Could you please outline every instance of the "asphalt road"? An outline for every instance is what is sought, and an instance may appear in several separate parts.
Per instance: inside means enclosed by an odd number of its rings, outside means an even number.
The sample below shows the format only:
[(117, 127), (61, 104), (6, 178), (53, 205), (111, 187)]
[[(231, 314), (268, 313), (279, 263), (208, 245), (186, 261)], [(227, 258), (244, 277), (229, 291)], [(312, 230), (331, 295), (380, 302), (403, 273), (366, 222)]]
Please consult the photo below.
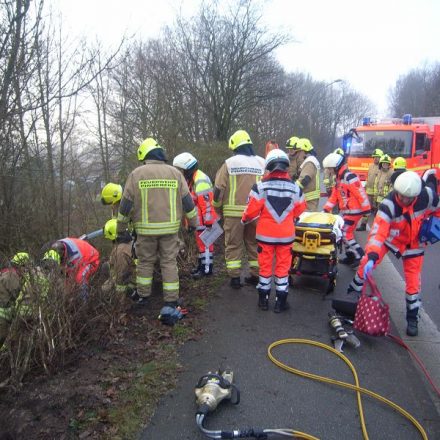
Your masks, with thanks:
[[(436, 325), (438, 330), (440, 327), (440, 243), (428, 246), (425, 250), (425, 255), (422, 276), (422, 301), (424, 309)], [(403, 278), (403, 267), (401, 261), (395, 258), (390, 258), (394, 265)]]
[[(202, 375), (220, 368), (231, 367), (235, 375), (235, 382), (241, 391), (241, 402), (237, 407), (224, 402), (208, 417), (206, 425), (209, 429), (227, 429), (252, 427), (267, 428), (291, 428), (311, 434), (321, 439), (337, 440), (362, 438), (355, 396), (351, 391), (292, 375), (272, 364), (267, 356), (267, 347), (274, 341), (286, 338), (304, 338), (329, 344), (331, 335), (327, 315), (330, 310), (330, 297), (322, 299), (323, 283), (318, 278), (298, 278), (290, 296), (291, 309), (279, 315), (258, 310), (256, 290), (250, 286), (237, 291), (231, 290), (227, 284), (216, 295), (206, 312), (205, 331), (200, 341), (186, 343), (181, 351), (181, 360), (184, 370), (180, 375), (177, 388), (163, 398), (148, 428), (139, 437), (143, 439), (156, 440), (200, 440), (206, 438), (196, 427), (195, 418), (194, 386)], [(357, 370), (362, 386), (379, 393), (398, 404), (411, 413), (424, 427), (430, 439), (439, 438), (440, 429), (439, 399), (433, 396), (426, 382), (406, 351), (386, 338), (374, 338), (360, 335), (361, 347), (357, 349), (347, 348), (345, 353)], [(343, 362), (332, 354), (313, 346), (279, 346), (274, 354), (293, 367), (352, 383), (351, 373)], [(363, 397), (363, 405), (370, 439), (385, 439), (413, 440), (421, 437), (412, 425), (398, 413), (371, 398)], [(384, 261), (382, 268), (376, 270), (377, 281), (391, 295), (399, 274)], [(344, 292), (354, 272), (347, 267), (340, 267), (337, 289), (338, 295)], [(392, 331), (397, 334), (404, 323), (403, 315), (392, 313), (396, 317)], [(397, 292), (394, 308), (404, 309), (404, 298)], [(424, 341), (434, 358), (434, 365), (438, 358), (438, 351), (434, 354), (432, 341)], [(391, 271), (394, 280), (389, 280)], [(424, 338), (415, 338), (420, 343)]]

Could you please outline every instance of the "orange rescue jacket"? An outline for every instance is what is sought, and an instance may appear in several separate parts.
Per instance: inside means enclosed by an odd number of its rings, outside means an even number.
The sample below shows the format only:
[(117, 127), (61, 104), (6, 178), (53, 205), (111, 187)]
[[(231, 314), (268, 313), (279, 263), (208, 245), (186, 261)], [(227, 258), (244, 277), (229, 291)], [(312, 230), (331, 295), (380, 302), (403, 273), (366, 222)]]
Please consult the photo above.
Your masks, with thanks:
[(306, 208), (306, 204), (302, 191), (299, 186), (290, 179), (288, 172), (274, 171), (263, 178), (262, 181), (254, 185), (249, 195), (249, 200), (245, 210), (242, 216), (242, 223), (248, 223), (258, 218), (256, 230), (256, 237), (257, 241), (270, 244), (289, 244), (293, 242), (295, 237), (295, 228), (294, 221)]

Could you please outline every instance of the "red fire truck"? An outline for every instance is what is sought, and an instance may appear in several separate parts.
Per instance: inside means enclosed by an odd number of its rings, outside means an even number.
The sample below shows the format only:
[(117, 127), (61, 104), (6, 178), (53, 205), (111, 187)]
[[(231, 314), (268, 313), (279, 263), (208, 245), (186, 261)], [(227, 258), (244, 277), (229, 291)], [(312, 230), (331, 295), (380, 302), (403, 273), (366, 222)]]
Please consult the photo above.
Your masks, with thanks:
[(362, 181), (366, 180), (368, 168), (372, 160), (371, 155), (376, 148), (380, 148), (393, 159), (400, 156), (405, 158), (407, 162), (407, 169), (415, 171), (421, 174), (428, 168), (440, 168), (440, 117), (422, 117), (414, 118), (410, 115), (404, 115), (403, 118), (397, 118), (375, 121), (369, 118), (364, 118), (362, 126), (352, 129), (344, 138), (344, 150), (348, 155), (348, 165), (351, 170), (357, 173)]

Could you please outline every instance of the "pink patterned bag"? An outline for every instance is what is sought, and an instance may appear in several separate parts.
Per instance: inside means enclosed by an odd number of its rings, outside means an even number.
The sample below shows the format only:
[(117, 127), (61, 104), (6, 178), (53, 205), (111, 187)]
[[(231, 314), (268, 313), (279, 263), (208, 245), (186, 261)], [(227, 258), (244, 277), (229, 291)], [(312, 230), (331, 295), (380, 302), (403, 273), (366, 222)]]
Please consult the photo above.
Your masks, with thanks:
[[(390, 329), (389, 306), (384, 302), (381, 294), (373, 278), (368, 274), (361, 296), (357, 305), (353, 328), (369, 335), (376, 336), (381, 336), (389, 334)], [(367, 286), (369, 286), (370, 292), (368, 295), (367, 291)]]

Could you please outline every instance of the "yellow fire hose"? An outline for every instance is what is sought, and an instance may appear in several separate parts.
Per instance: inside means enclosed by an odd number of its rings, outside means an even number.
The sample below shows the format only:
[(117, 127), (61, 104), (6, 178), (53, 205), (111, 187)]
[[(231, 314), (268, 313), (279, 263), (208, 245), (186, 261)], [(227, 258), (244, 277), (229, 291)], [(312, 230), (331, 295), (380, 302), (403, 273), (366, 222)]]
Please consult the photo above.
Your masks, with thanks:
[[(313, 340), (288, 338), (276, 341), (271, 344), (268, 348), (268, 356), (273, 363), (284, 370), (297, 375), (311, 379), (344, 387), (355, 391), (357, 396), (358, 409), (360, 417), (360, 422), (364, 440), (369, 440), (366, 428), (361, 399), (361, 393), (365, 394), (378, 400), (386, 404), (401, 414), (411, 422), (417, 428), (423, 440), (428, 440), (427, 435), (420, 423), (410, 414), (405, 410), (393, 402), (376, 393), (364, 388), (360, 387), (357, 373), (353, 365), (347, 357), (330, 346)], [(337, 355), (340, 359), (344, 361), (351, 371), (354, 378), (355, 385), (348, 383), (302, 371), (289, 366), (276, 359), (272, 353), (272, 351), (275, 347), (287, 344), (299, 344), (316, 346)], [(317, 438), (307, 434), (295, 431), (295, 435), (299, 438), (317, 440)]]

